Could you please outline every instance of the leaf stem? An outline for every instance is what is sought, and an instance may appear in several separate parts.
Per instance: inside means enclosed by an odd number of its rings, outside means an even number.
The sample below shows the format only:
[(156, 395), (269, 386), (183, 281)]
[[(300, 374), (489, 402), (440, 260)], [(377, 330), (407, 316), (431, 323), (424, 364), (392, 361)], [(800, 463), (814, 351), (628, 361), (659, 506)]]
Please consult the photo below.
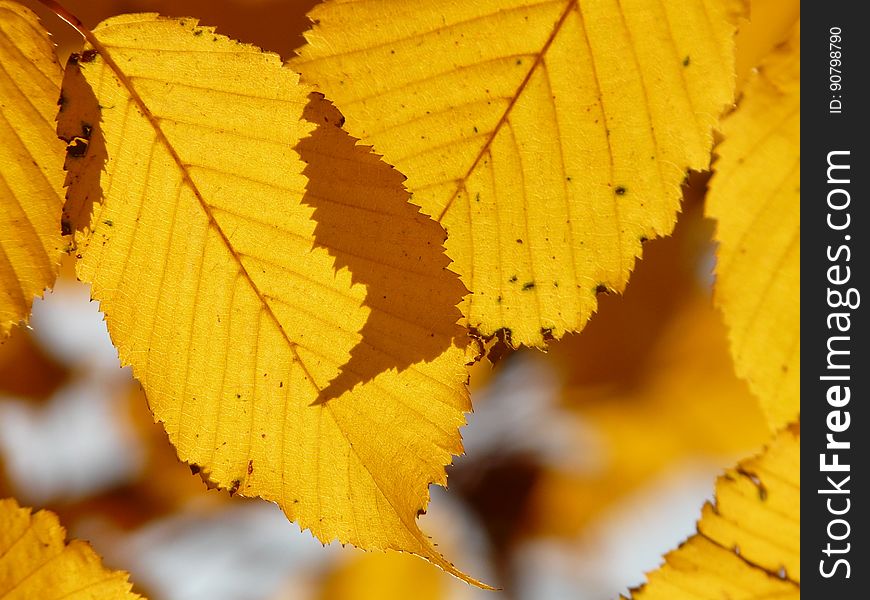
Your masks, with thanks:
[(77, 31), (81, 36), (87, 40), (91, 37), (90, 32), (77, 17), (55, 0), (37, 0), (43, 5), (50, 10), (61, 19), (67, 23)]

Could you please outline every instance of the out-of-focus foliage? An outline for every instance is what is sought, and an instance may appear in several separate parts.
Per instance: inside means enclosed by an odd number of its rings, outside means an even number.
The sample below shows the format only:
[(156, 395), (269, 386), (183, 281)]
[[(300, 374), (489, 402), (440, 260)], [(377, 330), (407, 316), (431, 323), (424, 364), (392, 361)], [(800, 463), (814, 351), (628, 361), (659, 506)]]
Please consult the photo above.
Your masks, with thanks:
[(0, 341), (0, 396), (5, 395), (35, 400), (41, 400), (46, 398), (69, 378), (69, 369), (55, 358), (48, 354), (43, 347), (36, 342), (31, 332), (24, 328), (13, 328), (8, 337)]
[(679, 548), (666, 556), (664, 567), (649, 575), (649, 582), (631, 595), (635, 600), (689, 600), (716, 597), (744, 600), (764, 598), (800, 599), (800, 427), (796, 424), (780, 432), (761, 456), (742, 461), (720, 478), (717, 484), (715, 505), (705, 504), (698, 526), (698, 533)]
[(548, 469), (537, 487), (530, 510), (531, 529), (540, 533), (574, 535), (620, 498), (635, 491), (685, 461), (706, 459), (728, 464), (733, 457), (757, 447), (767, 438), (767, 429), (755, 399), (734, 373), (728, 351), (725, 329), (705, 287), (702, 261), (697, 260), (711, 252), (709, 221), (701, 221), (698, 204), (688, 206), (673, 237), (649, 244), (624, 297), (606, 297), (598, 315), (581, 335), (568, 337), (551, 347), (551, 356), (559, 367), (564, 386), (562, 392), (564, 406), (579, 417), (576, 437), (589, 440), (588, 459), (594, 465), (580, 470)]
[(442, 574), (422, 562), (400, 554), (392, 553), (386, 554), (372, 553), (358, 557), (353, 557), (334, 570), (324, 579), (318, 600), (405, 600), (412, 596), (416, 600), (442, 600), (445, 596), (446, 581)]
[[(235, 598), (243, 589), (251, 600), (281, 586), (291, 598), (476, 598), (480, 593), (422, 562), (396, 553), (329, 553), (308, 537), (295, 538), (277, 509), (259, 525), (229, 515), (266, 507), (229, 495), (266, 496), (321, 539), (414, 551), (462, 578), (416, 526), (431, 483), (445, 483), (444, 466), (462, 449), (457, 430), (470, 406), (463, 384), (469, 376), (483, 408), (463, 435), (474, 452), (450, 468), (449, 502), (422, 523), (448, 541), (446, 554), (470, 562), (512, 597), (553, 591), (526, 587), (535, 565), (527, 551), (541, 544), (586, 545), (612, 526), (613, 516), (634, 517), (632, 504), (700, 465), (729, 464), (770, 434), (751, 386), (775, 428), (797, 418), (796, 363), (772, 375), (747, 371), (747, 356), (782, 348), (798, 303), (740, 325), (756, 296), (797, 296), (800, 281), (768, 267), (774, 254), (763, 239), (749, 234), (745, 210), (765, 203), (751, 199), (749, 180), (763, 181), (774, 199), (764, 210), (790, 212), (798, 194), (774, 194), (771, 172), (797, 160), (798, 131), (777, 112), (799, 107), (797, 38), (777, 49), (756, 74), (759, 59), (785, 39), (800, 14), (796, 1), (755, 0), (751, 25), (743, 27), (741, 1), (623, 3), (621, 11), (575, 0), (485, 3), (330, 2), (313, 13), (318, 20), (296, 65), (348, 113), (348, 121), (274, 56), (223, 37), (225, 34), (288, 55), (303, 43), (304, 12), (315, 0), (64, 0), (92, 28), (90, 47), (36, 2), (61, 48), (78, 54), (67, 72), (59, 130), (70, 142), (70, 189), (62, 219), (59, 198), (39, 228), (61, 244), (60, 222), (75, 233), (78, 275), (92, 282), (124, 364), (132, 364), (148, 398), (109, 355), (108, 370), (21, 328), (0, 344), (0, 496), (37, 497), (40, 481), (71, 478), (77, 449), (102, 467), (65, 490), (53, 485), (47, 505), (80, 537), (132, 572), (149, 596)], [(672, 555), (641, 593), (672, 598), (672, 585), (737, 592), (734, 584), (794, 596), (799, 587), (796, 426), (785, 430), (762, 458), (741, 463), (719, 482), (717, 508), (704, 509), (699, 534)], [(642, 242), (672, 231), (686, 168), (706, 168), (720, 110), (730, 104), (736, 60), (738, 106), (726, 119), (707, 213), (719, 221), (718, 297), (735, 342), (743, 335), (753, 352), (734, 351), (748, 384), (734, 375), (721, 315), (710, 306), (712, 221), (701, 221), (705, 176), (691, 175), (673, 238), (650, 242), (628, 285)], [(92, 396), (93, 422), (111, 424), (118, 455), (68, 443), (80, 425), (65, 402)], [(40, 25), (16, 4), (0, 0), (4, 28), (17, 18), (28, 23), (25, 44), (52, 58)], [(315, 568), (263, 539), (306, 540), (317, 546)], [(12, 461), (29, 432), (70, 436)], [(448, 251), (473, 294), (447, 268), (443, 229), (418, 212), (417, 203), (449, 229)], [(168, 20), (149, 14), (98, 21), (126, 10), (199, 17)], [(341, 130), (355, 132), (387, 155), (385, 162)], [(734, 271), (743, 250), (763, 272)], [(460, 315), (482, 335), (466, 348)], [(47, 145), (56, 96), (42, 115)], [(19, 116), (26, 103), (1, 104), (3, 115)], [(776, 549), (758, 536), (759, 526), (772, 527)], [(107, 461), (132, 467), (105, 478)], [(407, 171), (410, 202), (394, 160)], [(550, 344), (550, 354), (515, 348)], [(462, 528), (459, 548), (445, 526)], [(0, 45), (17, 67), (14, 44)], [(679, 531), (679, 515), (661, 515)], [(750, 285), (748, 297), (728, 290)]]
[(736, 67), (738, 92), (743, 89), (755, 70), (774, 48), (787, 40), (800, 17), (800, 0), (752, 0), (750, 4), (750, 18), (740, 25), (736, 37)]

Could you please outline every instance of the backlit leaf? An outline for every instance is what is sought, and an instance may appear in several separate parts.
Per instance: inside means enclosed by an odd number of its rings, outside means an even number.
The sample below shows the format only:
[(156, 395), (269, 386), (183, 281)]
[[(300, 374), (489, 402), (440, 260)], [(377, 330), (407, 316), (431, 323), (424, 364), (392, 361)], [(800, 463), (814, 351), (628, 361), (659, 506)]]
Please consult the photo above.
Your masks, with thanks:
[(680, 203), (680, 184), (689, 169), (706, 169), (718, 116), (731, 100), (734, 81), (733, 34), (744, 5), (740, 0), (649, 1), (493, 0), (482, 2), (367, 0), (349, 2), (328, 0), (309, 13), (315, 24), (293, 65), (347, 116), (346, 128), (407, 175), (414, 201), (448, 230), (447, 252), (471, 293), (463, 307), (468, 325), (487, 337), (504, 328), (513, 344), (543, 346), (547, 338), (581, 329), (595, 309), (598, 291), (623, 290), (643, 240), (670, 233)]
[(0, 499), (0, 597), (4, 600), (50, 600), (62, 598), (66, 600), (94, 600), (108, 598), (118, 600), (142, 598), (132, 592), (125, 572), (109, 571), (102, 566), (100, 558), (87, 543), (77, 540), (65, 542), (66, 532), (52, 512), (42, 511), (32, 514), (30, 509), (20, 507), (14, 499)]
[(54, 122), (62, 74), (47, 34), (34, 13), (15, 2), (0, 0), (0, 135), (4, 140), (0, 147), (0, 339), (8, 334), (12, 326), (26, 319), (29, 314), (34, 296), (40, 295), (56, 279), (63, 244), (60, 227), (63, 178), (63, 143), (56, 139)]
[(761, 598), (800, 599), (800, 430), (798, 424), (782, 431), (760, 456), (743, 461), (720, 478), (717, 484), (715, 506), (708, 503), (704, 506), (696, 535), (665, 557), (665, 565), (648, 576), (648, 583), (632, 594), (635, 600), (686, 600), (706, 598), (728, 598), (734, 600), (747, 600)]
[(707, 205), (707, 215), (717, 220), (718, 261), (716, 271), (715, 299), (728, 325), (736, 370), (759, 398), (773, 431), (794, 420), (799, 415), (800, 321), (800, 35), (798, 26), (789, 42), (775, 51), (762, 65), (755, 78), (749, 81), (738, 109), (723, 122), (724, 142), (720, 145)]
[[(71, 225), (77, 229), (79, 278), (92, 283), (123, 364), (132, 364), (156, 418), (163, 422), (182, 459), (229, 492), (269, 499), (324, 542), (336, 539), (364, 548), (405, 550), (426, 558), (457, 576), (465, 577), (440, 555), (415, 523), (428, 501), (428, 484), (445, 484), (444, 466), (462, 449), (458, 430), (470, 405), (464, 385), (466, 352), (457, 306), (464, 291), (443, 253), (444, 231), (407, 202), (401, 175), (337, 129), (338, 113), (310, 93), (276, 56), (227, 39), (189, 19), (167, 19), (145, 13), (109, 19), (89, 34), (89, 45), (68, 72), (69, 96), (59, 123), (67, 137), (88, 124), (82, 116), (98, 102), (101, 121), (81, 162), (71, 164)], [(83, 76), (97, 97), (90, 100), (76, 86)], [(98, 174), (103, 198), (76, 191), (92, 191)], [(100, 169), (87, 162), (103, 152)], [(94, 199), (92, 216), (86, 221), (88, 198)]]

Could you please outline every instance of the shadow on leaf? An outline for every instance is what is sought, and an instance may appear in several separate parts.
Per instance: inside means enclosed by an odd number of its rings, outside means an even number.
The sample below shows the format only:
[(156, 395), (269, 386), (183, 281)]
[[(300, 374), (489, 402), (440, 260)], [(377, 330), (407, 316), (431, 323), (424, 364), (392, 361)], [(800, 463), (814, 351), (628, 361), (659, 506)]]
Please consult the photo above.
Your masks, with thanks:
[(64, 236), (89, 229), (94, 202), (102, 202), (101, 175), (108, 157), (104, 138), (100, 126), (101, 108), (94, 93), (81, 71), (80, 61), (93, 60), (92, 56), (85, 51), (84, 55), (74, 54), (70, 57), (64, 74), (57, 121), (57, 136), (68, 143), (64, 167), (67, 172), (65, 183), (67, 193), (61, 216), (61, 229)]
[(335, 259), (335, 269), (348, 268), (354, 282), (367, 286), (366, 305), (372, 310), (360, 333), (362, 338), (337, 376), (319, 393), (318, 403), (338, 396), (390, 369), (403, 370), (416, 363), (432, 360), (454, 343), (465, 346), (465, 330), (457, 324), (462, 315), (457, 306), (467, 292), (457, 275), (447, 269), (450, 261), (444, 253), (445, 230), (409, 202), (410, 195), (403, 186), (404, 176), (340, 128), (344, 120), (335, 107), (319, 94), (313, 93), (303, 114), (304, 118), (317, 125), (311, 136), (301, 141), (296, 148), (306, 165), (304, 174), (310, 179), (302, 202), (314, 208), (315, 245), (324, 247)]

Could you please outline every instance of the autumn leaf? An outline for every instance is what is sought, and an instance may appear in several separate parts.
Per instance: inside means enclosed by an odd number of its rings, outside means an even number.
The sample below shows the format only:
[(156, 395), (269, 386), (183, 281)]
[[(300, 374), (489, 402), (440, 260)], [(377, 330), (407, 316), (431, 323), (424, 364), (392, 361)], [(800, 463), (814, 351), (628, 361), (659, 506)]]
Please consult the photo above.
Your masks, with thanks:
[(40, 24), (35, 14), (17, 3), (0, 0), (0, 129), (4, 142), (0, 147), (0, 338), (5, 337), (12, 327), (28, 317), (34, 297), (42, 294), (57, 276), (63, 245), (59, 224), (63, 179), (63, 144), (56, 138), (53, 118), (56, 112), (62, 74), (46, 32)]
[(100, 558), (87, 543), (77, 540), (65, 542), (66, 533), (54, 513), (42, 511), (32, 514), (30, 509), (20, 507), (14, 499), (0, 499), (0, 597), (5, 600), (52, 599), (84, 600), (101, 598), (134, 599), (142, 597), (133, 593), (125, 572), (109, 571), (102, 566)]
[(761, 66), (755, 78), (749, 81), (738, 109), (723, 122), (725, 141), (721, 144), (708, 199), (707, 215), (717, 220), (718, 260), (716, 270), (715, 298), (728, 326), (737, 373), (748, 381), (751, 389), (759, 397), (772, 429), (776, 430), (797, 418), (800, 409), (799, 386), (800, 358), (800, 37), (798, 24), (789, 42), (777, 49)]
[(741, 24), (735, 39), (737, 83), (738, 92), (742, 90), (747, 81), (751, 80), (753, 71), (777, 46), (787, 41), (800, 17), (800, 0), (751, 0), (750, 5), (750, 17), (748, 22)]
[(595, 309), (599, 291), (623, 289), (644, 240), (671, 233), (681, 196), (679, 187), (689, 169), (707, 169), (717, 116), (731, 101), (734, 82), (733, 36), (742, 1), (585, 3), (574, 0), (455, 3), (445, 0), (366, 1), (327, 1), (311, 10), (313, 25), (293, 66), (347, 116), (346, 128), (407, 175), (414, 201), (448, 230), (447, 252), (471, 293), (463, 307), (469, 326), (487, 337), (505, 329), (512, 344), (543, 346), (548, 338), (581, 329)]
[[(103, 193), (86, 224), (75, 222), (79, 278), (92, 283), (123, 364), (131, 364), (156, 418), (163, 422), (180, 458), (232, 493), (267, 498), (325, 543), (334, 539), (368, 549), (398, 549), (418, 554), (457, 576), (473, 582), (444, 559), (417, 526), (415, 517), (426, 509), (429, 483), (445, 484), (444, 466), (462, 449), (458, 430), (470, 405), (464, 385), (466, 350), (455, 307), (464, 289), (444, 268), (443, 230), (420, 217), (401, 188), (401, 175), (337, 133), (326, 105), (309, 106), (308, 90), (276, 56), (230, 40), (191, 19), (167, 19), (144, 13), (113, 18), (87, 33), (89, 45), (68, 69), (67, 78), (86, 80), (96, 97), (70, 92), (60, 117), (60, 130), (91, 138), (81, 162), (70, 162), (71, 198), (90, 197), (76, 188), (93, 189), (95, 172)], [(399, 238), (355, 236), (381, 227)], [(91, 169), (91, 151), (105, 153), (103, 169)], [(98, 104), (100, 124), (81, 117)], [(341, 208), (355, 219), (336, 219), (332, 213)], [(304, 140), (309, 134), (323, 143), (312, 149)], [(304, 175), (300, 152), (311, 155)]]
[(421, 562), (399, 554), (370, 554), (355, 556), (340, 564), (325, 577), (318, 595), (318, 600), (404, 600), (410, 597), (420, 600), (439, 600), (448, 597), (446, 583), (442, 574)]
[(759, 598), (800, 598), (800, 426), (793, 425), (779, 433), (760, 456), (743, 461), (725, 473), (717, 482), (715, 505), (708, 503), (704, 506), (697, 533), (676, 550), (668, 554), (662, 567), (648, 576), (648, 583), (631, 595), (636, 600), (684, 600), (717, 597), (744, 600)]

